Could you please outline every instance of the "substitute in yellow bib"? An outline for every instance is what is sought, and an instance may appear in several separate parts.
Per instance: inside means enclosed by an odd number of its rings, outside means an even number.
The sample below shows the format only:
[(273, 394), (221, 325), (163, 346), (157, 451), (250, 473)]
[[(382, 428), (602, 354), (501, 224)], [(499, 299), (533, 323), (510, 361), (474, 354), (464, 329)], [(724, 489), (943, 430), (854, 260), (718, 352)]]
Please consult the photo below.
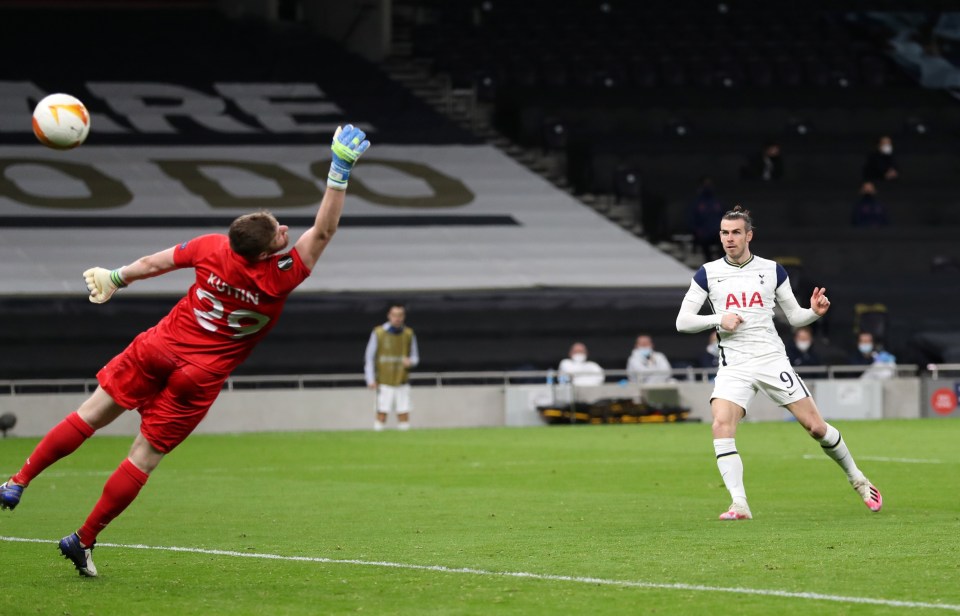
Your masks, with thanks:
[(410, 397), (409, 371), (419, 364), (419, 353), (415, 332), (405, 324), (406, 310), (403, 304), (395, 303), (390, 306), (387, 316), (387, 322), (374, 328), (370, 335), (365, 354), (365, 377), (368, 387), (377, 390), (375, 430), (379, 431), (384, 428), (388, 413), (393, 412), (397, 414), (397, 426), (399, 430), (409, 430), (409, 416), (412, 409)]

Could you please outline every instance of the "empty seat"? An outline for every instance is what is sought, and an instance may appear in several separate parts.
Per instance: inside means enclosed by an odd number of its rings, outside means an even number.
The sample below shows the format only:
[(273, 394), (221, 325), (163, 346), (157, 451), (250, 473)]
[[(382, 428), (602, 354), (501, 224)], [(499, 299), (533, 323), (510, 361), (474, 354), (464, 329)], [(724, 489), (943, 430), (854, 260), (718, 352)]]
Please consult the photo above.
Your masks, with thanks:
[(868, 304), (864, 303), (857, 303), (854, 307), (854, 333), (870, 333), (876, 342), (882, 342), (887, 339), (889, 318), (886, 305), (881, 303)]

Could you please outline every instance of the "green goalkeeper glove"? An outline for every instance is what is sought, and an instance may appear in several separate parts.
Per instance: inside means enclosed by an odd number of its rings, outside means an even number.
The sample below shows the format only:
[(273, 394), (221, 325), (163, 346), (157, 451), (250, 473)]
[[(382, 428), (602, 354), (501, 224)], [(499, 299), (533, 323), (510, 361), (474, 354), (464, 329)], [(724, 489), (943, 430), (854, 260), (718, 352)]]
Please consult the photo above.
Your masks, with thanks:
[(109, 300), (118, 289), (127, 286), (120, 273), (120, 269), (110, 270), (99, 267), (95, 267), (87, 270), (83, 273), (86, 285), (90, 293), (89, 300), (94, 303), (101, 304)]

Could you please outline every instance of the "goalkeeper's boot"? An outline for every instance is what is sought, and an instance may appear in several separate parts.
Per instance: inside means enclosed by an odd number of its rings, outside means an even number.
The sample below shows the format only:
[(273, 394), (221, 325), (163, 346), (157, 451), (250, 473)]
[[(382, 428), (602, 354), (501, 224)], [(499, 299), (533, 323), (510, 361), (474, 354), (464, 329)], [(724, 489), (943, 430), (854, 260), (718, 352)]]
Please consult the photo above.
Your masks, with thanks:
[(98, 573), (95, 565), (92, 559), (92, 550), (95, 544), (86, 548), (82, 547), (79, 537), (77, 533), (74, 533), (60, 540), (59, 545), (59, 549), (62, 555), (73, 563), (81, 576), (90, 577), (97, 577)]
[(853, 487), (863, 500), (866, 506), (873, 512), (880, 512), (883, 502), (881, 492), (865, 477), (861, 475), (861, 478), (850, 482)]
[(25, 486), (18, 485), (9, 480), (0, 485), (0, 509), (8, 509), (13, 510), (19, 503)]
[(749, 507), (745, 504), (732, 503), (728, 510), (720, 514), (719, 519), (724, 521), (737, 520), (748, 520), (753, 518)]

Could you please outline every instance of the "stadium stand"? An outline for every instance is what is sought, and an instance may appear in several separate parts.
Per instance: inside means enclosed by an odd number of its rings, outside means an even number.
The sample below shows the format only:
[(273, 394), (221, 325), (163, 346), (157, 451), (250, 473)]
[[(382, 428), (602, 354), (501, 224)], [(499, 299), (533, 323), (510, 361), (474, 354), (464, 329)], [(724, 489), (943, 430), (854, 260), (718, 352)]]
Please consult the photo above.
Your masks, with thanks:
[[(0, 196), (0, 301), (12, 327), (3, 328), (0, 378), (88, 377), (137, 333), (161, 316), (190, 283), (192, 272), (181, 272), (139, 283), (124, 291), (124, 301), (98, 307), (86, 303), (79, 272), (93, 264), (118, 265), (205, 232), (222, 232), (233, 217), (260, 207), (270, 208), (296, 232), (313, 219), (327, 151), (325, 142), (337, 124), (355, 119), (367, 128), (376, 146), (352, 180), (348, 209), (333, 249), (326, 252), (317, 272), (293, 297), (278, 328), (242, 369), (245, 374), (358, 372), (370, 327), (382, 319), (388, 299), (405, 299), (424, 346), (423, 370), (551, 366), (572, 335), (620, 338), (603, 307), (623, 303), (621, 323), (634, 316), (630, 306), (659, 306), (665, 293), (675, 305), (691, 274), (685, 266), (629, 234), (428, 107), (369, 63), (295, 25), (233, 21), (203, 7), (186, 10), (65, 10), (49, 34), (54, 43), (4, 70), (0, 82), (1, 167)], [(80, 149), (64, 153), (42, 148), (30, 134), (29, 111), (38, 98), (50, 91), (72, 92), (86, 102), (93, 116), (91, 137)], [(71, 51), (67, 32), (95, 27), (99, 35), (85, 44), (85, 72), (64, 76), (56, 70), (58, 57)], [(0, 44), (11, 55), (30, 35), (31, 9), (0, 9), (11, 33)], [(620, 363), (620, 340), (609, 346)]]
[[(65, 77), (50, 69), (65, 49), (51, 44), (0, 73), (0, 132), (3, 136), (0, 253), (3, 310), (17, 326), (3, 332), (0, 377), (88, 376), (135, 333), (161, 315), (190, 278), (173, 276), (128, 289), (124, 304), (94, 308), (75, 296), (74, 263), (130, 261), (145, 247), (178, 243), (185, 235), (221, 229), (236, 213), (269, 206), (298, 226), (306, 221), (317, 195), (310, 148), (344, 118), (361, 118), (378, 144), (352, 186), (351, 210), (319, 276), (293, 298), (282, 323), (242, 369), (246, 373), (357, 371), (366, 335), (390, 299), (406, 300), (424, 350), (424, 370), (550, 368), (574, 338), (585, 339), (601, 366), (621, 367), (635, 332), (645, 330), (680, 365), (698, 356), (704, 341), (673, 332), (673, 320), (691, 271), (650, 245), (654, 243), (694, 267), (699, 257), (684, 248), (688, 206), (700, 176), (710, 175), (725, 206), (740, 202), (756, 213), (758, 255), (801, 257), (805, 281), (828, 286), (835, 308), (817, 332), (842, 349), (852, 341), (857, 303), (882, 303), (888, 308), (888, 346), (903, 360), (934, 357), (910, 346), (915, 333), (954, 328), (955, 268), (935, 266), (957, 259), (957, 101), (943, 92), (921, 88), (888, 54), (886, 25), (860, 20), (857, 2), (733, 2), (577, 0), (568, 3), (419, 0), (394, 2), (397, 57), (384, 64), (425, 63), (446, 85), (443, 109), (450, 111), (451, 92), (471, 98), (466, 108), (491, 118), (498, 132), (562, 173), (556, 183), (599, 209), (614, 203), (627, 213), (623, 226), (651, 242), (631, 236), (484, 141), (484, 134), (446, 118), (375, 66), (294, 24), (225, 19), (206, 2), (191, 10), (70, 11), (51, 23), (53, 42), (86, 27), (99, 32), (84, 50), (87, 73)], [(76, 159), (40, 149), (20, 122), (39, 93), (56, 90), (80, 94), (94, 112), (94, 132)], [(887, 229), (848, 229), (864, 158), (882, 133), (893, 136), (903, 177), (878, 189), (893, 222)], [(770, 183), (740, 179), (745, 158), (770, 137), (782, 144), (784, 178)], [(3, 48), (12, 55), (30, 34), (31, 10), (3, 8)], [(893, 0), (876, 5), (878, 11), (904, 9)], [(336, 80), (322, 69), (338, 65)], [(403, 276), (384, 269), (394, 263)]]
[[(960, 130), (960, 107), (950, 92), (919, 87), (920, 68), (906, 67), (900, 41), (917, 41), (928, 50), (929, 30), (940, 32), (939, 57), (957, 56), (938, 11), (958, 10), (956, 2), (941, 2), (918, 14), (910, 4), (895, 1), (871, 4), (869, 13), (857, 2), (628, 2), (582, 0), (559, 8), (546, 0), (520, 3), (479, 2), (467, 3), (418, 2), (420, 22), (413, 30), (413, 54), (434, 59), (433, 70), (452, 74), (452, 81), (473, 82), (486, 99), (496, 128), (522, 146), (538, 152), (558, 147), (544, 142), (544, 124), (564, 127), (565, 181), (588, 202), (603, 202), (618, 195), (618, 176), (626, 168), (639, 179), (643, 234), (652, 240), (682, 240), (687, 232), (687, 210), (701, 176), (711, 175), (723, 205), (743, 204), (754, 212), (759, 231), (753, 246), (759, 255), (801, 255), (809, 282), (828, 286), (837, 309), (823, 325), (838, 346), (848, 346), (855, 324), (854, 303), (881, 302), (889, 307), (888, 343), (906, 360), (914, 355), (909, 341), (916, 331), (946, 329), (953, 320), (947, 305), (958, 298), (947, 267), (930, 272), (932, 261), (949, 262), (958, 249), (950, 246), (958, 225), (956, 141)], [(848, 229), (864, 161), (880, 134), (893, 136), (901, 179), (877, 187), (892, 222), (890, 229)], [(748, 155), (770, 138), (782, 145), (784, 177), (774, 183), (742, 179), (740, 172)]]

